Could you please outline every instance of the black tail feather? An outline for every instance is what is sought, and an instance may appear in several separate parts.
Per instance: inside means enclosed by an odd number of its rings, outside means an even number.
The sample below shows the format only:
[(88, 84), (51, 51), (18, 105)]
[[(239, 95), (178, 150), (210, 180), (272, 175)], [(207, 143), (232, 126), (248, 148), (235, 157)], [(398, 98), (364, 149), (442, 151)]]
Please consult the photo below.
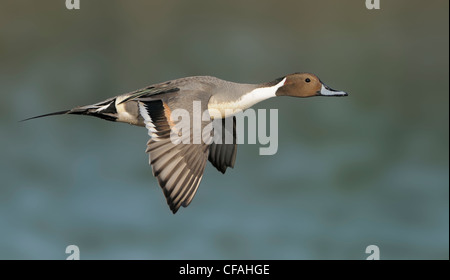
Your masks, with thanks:
[(72, 110), (65, 110), (63, 111), (55, 112), (41, 115), (33, 117), (28, 118), (23, 120), (18, 121), (20, 122), (23, 122), (29, 120), (43, 117), (55, 115), (60, 115), (69, 113)]
[(110, 121), (116, 121), (117, 109), (116, 111), (115, 102), (116, 98), (114, 97), (92, 105), (80, 106), (76, 107), (72, 109), (50, 113), (28, 118), (20, 121), (21, 122), (29, 120), (48, 116), (57, 115), (71, 114), (78, 115), (84, 115), (97, 117), (103, 119)]

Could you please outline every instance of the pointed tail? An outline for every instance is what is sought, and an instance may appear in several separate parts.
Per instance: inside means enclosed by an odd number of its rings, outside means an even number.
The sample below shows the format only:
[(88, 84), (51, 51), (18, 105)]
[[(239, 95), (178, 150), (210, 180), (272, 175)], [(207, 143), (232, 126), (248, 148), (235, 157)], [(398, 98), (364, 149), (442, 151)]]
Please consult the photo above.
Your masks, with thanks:
[(110, 98), (110, 99), (91, 105), (84, 106), (78, 107), (68, 110), (60, 111), (52, 113), (45, 114), (33, 117), (28, 118), (20, 121), (21, 122), (33, 119), (50, 116), (55, 115), (73, 114), (80, 115), (87, 115), (96, 117), (111, 121), (115, 121), (117, 118), (117, 112), (115, 106), (115, 98)]
[(57, 115), (67, 114), (72, 110), (65, 110), (63, 111), (55, 112), (41, 115), (32, 117), (18, 121), (21, 122), (28, 121), (28, 120), (44, 117), (48, 116)]

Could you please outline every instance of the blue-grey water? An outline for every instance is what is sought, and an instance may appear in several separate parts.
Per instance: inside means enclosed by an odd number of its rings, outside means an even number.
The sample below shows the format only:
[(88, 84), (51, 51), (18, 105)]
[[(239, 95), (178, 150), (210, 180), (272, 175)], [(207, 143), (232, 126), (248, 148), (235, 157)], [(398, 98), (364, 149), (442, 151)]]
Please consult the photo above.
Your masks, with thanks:
[[(366, 259), (366, 246), (378, 245), (381, 259), (449, 259), (449, 1), (381, 1), (381, 10), (367, 10), (363, 1), (83, 1), (79, 11), (67, 11), (63, 1), (48, 1), (3, 1), (0, 8), (0, 124), (1, 128), (0, 259), (65, 259), (67, 245), (78, 245), (81, 259)], [(198, 192), (191, 205), (172, 215), (144, 154), (148, 137), (146, 129), (87, 117), (61, 116), (18, 123), (23, 118), (92, 103), (157, 82), (192, 75), (211, 75), (232, 81), (252, 83), (267, 82), (286, 74), (300, 71), (314, 72), (329, 86), (351, 93), (347, 98), (271, 99), (254, 107), (279, 109), (279, 149), (274, 156), (259, 156), (257, 145), (239, 145), (236, 166), (223, 175), (208, 164)]]

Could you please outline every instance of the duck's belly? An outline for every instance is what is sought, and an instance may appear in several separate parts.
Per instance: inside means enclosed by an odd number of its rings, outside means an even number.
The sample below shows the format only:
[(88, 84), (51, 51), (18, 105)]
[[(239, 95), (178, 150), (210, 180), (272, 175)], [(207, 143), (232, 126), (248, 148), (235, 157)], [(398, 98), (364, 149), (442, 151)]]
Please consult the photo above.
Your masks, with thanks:
[(216, 103), (210, 102), (208, 105), (208, 111), (211, 117), (215, 119), (220, 118), (225, 118), (236, 115), (238, 113), (243, 111), (242, 106), (237, 102), (220, 103)]

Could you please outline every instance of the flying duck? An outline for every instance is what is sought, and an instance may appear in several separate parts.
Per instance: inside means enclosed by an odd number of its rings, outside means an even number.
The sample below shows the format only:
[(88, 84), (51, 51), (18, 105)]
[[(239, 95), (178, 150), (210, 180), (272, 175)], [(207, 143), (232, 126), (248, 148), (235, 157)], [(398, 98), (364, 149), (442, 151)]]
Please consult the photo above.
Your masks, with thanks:
[[(207, 160), (223, 174), (229, 166), (233, 168), (237, 150), (234, 111), (239, 110), (244, 110), (261, 101), (278, 96), (306, 97), (321, 96), (347, 96), (346, 92), (334, 90), (323, 83), (316, 75), (308, 73), (295, 73), (277, 79), (271, 82), (259, 84), (246, 84), (230, 82), (209, 76), (196, 76), (177, 79), (153, 85), (128, 93), (114, 97), (92, 105), (82, 106), (68, 110), (51, 113), (29, 118), (25, 120), (54, 115), (71, 114), (93, 116), (110, 121), (127, 123), (133, 125), (146, 127), (151, 138), (147, 143), (146, 151), (149, 155), (149, 161), (154, 175), (163, 191), (171, 211), (175, 214), (181, 206), (186, 207), (191, 203), (201, 181)], [(186, 133), (198, 129), (203, 129), (216, 118), (221, 119), (220, 123), (224, 126), (226, 118), (233, 118), (233, 143), (210, 141), (213, 134), (201, 135), (210, 140), (197, 142), (175, 141), (171, 137), (174, 132), (181, 137), (184, 132), (192, 140), (193, 133)], [(174, 120), (171, 114), (179, 108), (191, 113), (199, 109), (211, 118), (201, 122), (201, 126), (179, 127), (177, 120)], [(199, 104), (195, 109), (195, 102)]]

